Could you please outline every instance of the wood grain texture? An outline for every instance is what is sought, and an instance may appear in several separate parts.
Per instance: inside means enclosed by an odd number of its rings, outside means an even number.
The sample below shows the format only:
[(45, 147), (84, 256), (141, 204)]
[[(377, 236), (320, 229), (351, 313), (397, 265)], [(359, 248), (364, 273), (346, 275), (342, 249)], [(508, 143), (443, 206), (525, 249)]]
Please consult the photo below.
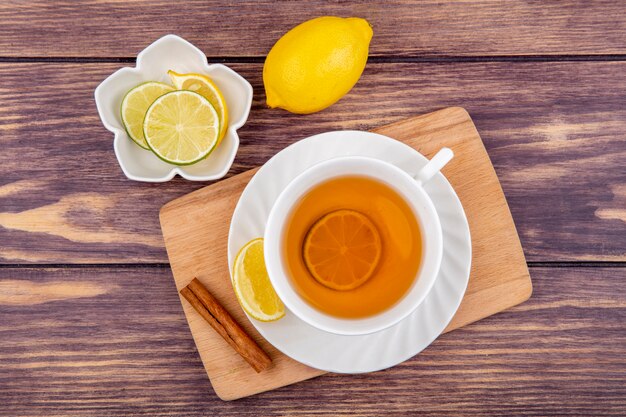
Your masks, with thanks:
[[(244, 330), (271, 358), (273, 364), (266, 370), (258, 374), (216, 333), (211, 330), (190, 304), (181, 299), (183, 309), (201, 359), (214, 391), (222, 400), (232, 400), (284, 386), (320, 375), (324, 372), (304, 365), (284, 355), (259, 334), (241, 308), (231, 285), (227, 255), (228, 230), (231, 217), (239, 196), (255, 171), (256, 168), (170, 202), (160, 210), (160, 220), (177, 291), (186, 286), (194, 276), (213, 294)], [(206, 216), (207, 212), (220, 213), (220, 216)]]
[[(391, 416), (423, 415), (508, 416), (621, 416), (626, 408), (626, 268), (533, 268), (534, 295), (528, 302), (441, 337), (417, 357), (386, 371), (354, 376), (328, 375), (238, 401), (222, 402), (212, 391), (189, 332), (169, 268), (84, 269), (0, 268), (0, 285), (9, 281), (17, 293), (61, 284), (74, 287), (74, 296), (61, 298), (55, 291), (48, 293), (49, 300), (37, 304), (0, 302), (0, 414), (8, 416), (193, 416), (309, 416), (332, 415), (380, 416), (382, 411)], [(94, 295), (93, 287), (103, 290)]]
[(121, 2), (117, 0), (55, 1), (4, 1), (0, 5), (0, 55), (5, 56), (48, 57), (133, 57), (150, 42), (168, 33), (176, 33), (200, 47), (208, 56), (265, 56), (273, 44), (283, 33), (304, 20), (323, 15), (356, 16), (368, 19), (373, 26), (375, 35), (371, 47), (372, 54), (389, 56), (444, 55), (603, 54), (626, 54), (626, 15), (623, 2), (608, 0), (599, 1), (567, 0), (555, 2), (520, 1), (504, 2), (489, 0), (439, 2), (431, 0), (418, 2), (412, 1), (329, 2), (320, 0), (310, 1), (305, 5), (296, 1), (249, 1), (225, 2), (214, 0), (187, 0), (182, 8), (178, 2), (162, 0), (138, 0)]
[[(467, 108), (481, 135), (501, 181), (529, 261), (559, 261), (626, 260), (626, 171), (623, 166), (626, 154), (626, 62), (551, 62), (543, 63), (511, 63), (370, 64), (352, 93), (327, 110), (307, 117), (265, 108), (260, 64), (237, 64), (231, 66), (252, 82), (256, 94), (248, 123), (240, 130), (241, 146), (231, 174), (263, 164), (280, 149), (308, 135), (339, 129), (368, 129), (446, 106), (457, 105)], [(125, 180), (112, 151), (112, 135), (101, 126), (91, 94), (99, 82), (121, 65), (113, 64), (0, 64), (0, 140), (3, 145), (0, 168), (0, 263), (60, 263), (167, 262), (159, 230), (158, 209), (168, 201), (206, 185), (177, 179), (164, 184), (145, 184)]]
[[(390, 136), (416, 149), (430, 158), (443, 147), (451, 148), (456, 156), (442, 171), (455, 190), (465, 210), (472, 238), (472, 263), (469, 284), (458, 311), (445, 330), (450, 331), (518, 304), (528, 299), (533, 290), (520, 242), (503, 193), (488, 155), (470, 117), (464, 109), (455, 106), (374, 129), (378, 133)], [(274, 365), (263, 373), (255, 374), (223, 340), (218, 334), (209, 330), (206, 324), (189, 303), (183, 302), (183, 308), (200, 355), (214, 389), (220, 398), (227, 400), (237, 399), (297, 382), (319, 375), (323, 372), (303, 366), (282, 354), (261, 337), (240, 308), (228, 277), (232, 266), (228, 264), (227, 245), (231, 217), (241, 193), (250, 180), (255, 169), (194, 192), (168, 203), (160, 210), (160, 222), (177, 289), (185, 287), (193, 277), (197, 277), (220, 301), (244, 328), (272, 358)], [(206, 215), (206, 213), (222, 213), (220, 217)]]
[(221, 337), (227, 341), (232, 348), (254, 368), (257, 373), (266, 370), (271, 364), (271, 359), (241, 327), (213, 295), (200, 282), (197, 278), (193, 278), (187, 286), (179, 290), (180, 295), (184, 297), (202, 316)]
[[(0, 415), (5, 416), (345, 416), (461, 415), (466, 416), (623, 416), (626, 409), (626, 268), (531, 268), (535, 292), (530, 302), (443, 336), (418, 356), (388, 371), (356, 376), (327, 375), (240, 401), (222, 402), (213, 393), (186, 325), (169, 269), (154, 266), (46, 269), (5, 264), (167, 262), (157, 220), (161, 204), (206, 185), (176, 179), (168, 184), (140, 184), (125, 180), (114, 159), (111, 134), (100, 125), (93, 100), (93, 88), (122, 64), (53, 63), (68, 60), (105, 61), (133, 57), (150, 42), (167, 33), (177, 33), (199, 46), (207, 55), (232, 61), (260, 62), (278, 37), (296, 23), (321, 14), (358, 15), (373, 22), (372, 58), (354, 91), (330, 109), (306, 118), (264, 108), (260, 64), (233, 64), (256, 88), (250, 121), (240, 132), (242, 145), (231, 175), (262, 164), (284, 146), (308, 135), (331, 129), (368, 129), (447, 106), (464, 106), (471, 113), (497, 170), (529, 261), (626, 261), (626, 62), (600, 62), (624, 57), (626, 46), (626, 17), (623, 1), (560, 0), (556, 2), (494, 0), (355, 2), (238, 1), (190, 0), (183, 4), (158, 0), (91, 0), (77, 1), (11, 0), (0, 3), (0, 62), (0, 99), (0, 346)], [(573, 59), (562, 54), (595, 56), (599, 62), (563, 62)], [(401, 60), (441, 58), (439, 63), (398, 64)], [(535, 55), (550, 62), (518, 62), (519, 55)], [(468, 62), (444, 62), (450, 56), (466, 57)], [(490, 58), (516, 62), (481, 62)]]

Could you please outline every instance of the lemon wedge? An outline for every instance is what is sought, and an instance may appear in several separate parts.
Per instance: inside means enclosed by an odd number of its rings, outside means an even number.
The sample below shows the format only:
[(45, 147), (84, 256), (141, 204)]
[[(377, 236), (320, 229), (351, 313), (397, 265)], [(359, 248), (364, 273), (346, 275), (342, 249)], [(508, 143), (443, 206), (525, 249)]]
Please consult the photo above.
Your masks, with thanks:
[(285, 307), (272, 286), (266, 269), (263, 248), (263, 238), (258, 238), (249, 242), (241, 248), (236, 257), (233, 268), (233, 286), (237, 297), (243, 309), (252, 317), (260, 321), (268, 322), (277, 320), (281, 318), (285, 315)]
[(150, 81), (139, 85), (130, 90), (123, 98), (121, 108), (121, 118), (128, 135), (136, 144), (145, 149), (149, 149), (144, 136), (143, 129), (143, 123), (146, 112), (150, 105), (159, 97), (169, 92), (175, 91), (173, 87), (163, 83)]
[(217, 145), (220, 129), (219, 117), (215, 109), (208, 100), (198, 93), (187, 91), (173, 91), (161, 96), (154, 101), (147, 110), (143, 124), (143, 131), (146, 142), (150, 149), (161, 159), (169, 163), (177, 165), (187, 165), (192, 164), (207, 157)]
[(172, 82), (176, 89), (193, 91), (198, 93), (207, 99), (215, 108), (220, 118), (221, 128), (218, 140), (218, 145), (224, 137), (228, 128), (228, 111), (225, 100), (221, 92), (214, 82), (208, 77), (204, 75), (195, 73), (180, 74), (171, 70), (167, 72)]

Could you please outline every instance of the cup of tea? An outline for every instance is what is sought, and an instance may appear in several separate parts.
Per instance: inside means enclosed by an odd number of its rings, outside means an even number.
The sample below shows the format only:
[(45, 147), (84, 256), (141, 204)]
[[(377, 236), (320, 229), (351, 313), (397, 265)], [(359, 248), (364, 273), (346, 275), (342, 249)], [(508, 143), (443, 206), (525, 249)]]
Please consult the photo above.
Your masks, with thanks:
[(394, 165), (374, 158), (355, 156), (339, 157), (316, 164), (292, 180), (279, 196), (271, 210), (264, 235), (265, 262), (270, 279), (278, 295), (291, 312), (310, 325), (322, 330), (341, 335), (361, 335), (376, 332), (394, 325), (414, 311), (432, 288), (440, 267), (443, 249), (441, 224), (437, 212), (423, 186), (453, 158), (451, 149), (443, 148), (420, 170), (413, 176)]

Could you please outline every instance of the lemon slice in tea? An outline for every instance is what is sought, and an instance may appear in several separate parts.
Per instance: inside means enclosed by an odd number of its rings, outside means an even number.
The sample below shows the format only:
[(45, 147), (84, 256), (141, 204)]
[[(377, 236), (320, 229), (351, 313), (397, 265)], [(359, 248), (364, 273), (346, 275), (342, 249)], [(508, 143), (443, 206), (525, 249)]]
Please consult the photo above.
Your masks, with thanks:
[(268, 322), (277, 320), (281, 318), (285, 315), (285, 307), (272, 286), (266, 269), (263, 248), (263, 238), (257, 238), (247, 243), (239, 252), (236, 257), (233, 268), (233, 286), (237, 297), (243, 309), (252, 317), (260, 321)]
[(143, 128), (143, 122), (147, 110), (154, 101), (159, 97), (169, 92), (175, 91), (173, 87), (163, 83), (157, 82), (146, 82), (135, 87), (126, 93), (122, 101), (121, 110), (121, 118), (125, 128), (130, 138), (141, 147), (145, 149), (149, 149), (144, 137)]
[(373, 274), (381, 257), (382, 246), (381, 239), (376, 227), (368, 217), (354, 210), (341, 209), (326, 214), (313, 225), (307, 234), (304, 243), (303, 254), (306, 266), (313, 277), (320, 283), (332, 289), (339, 290), (351, 290), (361, 285), (369, 279)]
[(144, 136), (149, 147), (158, 157), (169, 163), (177, 165), (188, 165), (199, 161), (208, 156), (217, 145), (220, 129), (219, 117), (215, 109), (206, 98), (197, 93), (189, 91), (174, 91), (157, 98), (147, 110), (143, 125)]

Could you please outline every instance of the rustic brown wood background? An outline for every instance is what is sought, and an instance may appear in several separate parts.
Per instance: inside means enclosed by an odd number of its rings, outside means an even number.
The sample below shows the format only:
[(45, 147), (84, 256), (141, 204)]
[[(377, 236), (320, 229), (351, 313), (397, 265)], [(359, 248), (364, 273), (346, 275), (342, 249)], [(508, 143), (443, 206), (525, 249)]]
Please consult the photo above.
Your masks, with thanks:
[[(215, 1), (7, 1), (0, 5), (0, 416), (205, 416), (412, 415), (626, 415), (626, 4), (621, 1), (445, 1), (342, 2), (249, 1), (232, 4)], [(223, 403), (212, 392), (185, 321), (168, 265), (158, 223), (158, 209), (167, 201), (205, 185), (176, 179), (166, 184), (143, 184), (125, 180), (112, 152), (112, 135), (99, 124), (92, 93), (101, 80), (121, 66), (132, 66), (137, 52), (165, 33), (176, 33), (202, 48), (212, 62), (224, 62), (249, 79), (256, 91), (249, 123), (240, 130), (241, 147), (231, 175), (261, 164), (283, 147), (303, 137), (330, 129), (366, 129), (455, 104), (466, 108), (472, 116), (495, 165), (516, 222), (534, 282), (534, 296), (525, 304), (443, 336), (418, 356), (388, 371), (356, 376), (329, 375), (235, 402)], [(261, 72), (264, 55), (281, 34), (304, 19), (325, 14), (366, 17), (375, 27), (369, 64), (355, 89), (335, 106), (315, 115), (299, 116), (265, 108)]]

